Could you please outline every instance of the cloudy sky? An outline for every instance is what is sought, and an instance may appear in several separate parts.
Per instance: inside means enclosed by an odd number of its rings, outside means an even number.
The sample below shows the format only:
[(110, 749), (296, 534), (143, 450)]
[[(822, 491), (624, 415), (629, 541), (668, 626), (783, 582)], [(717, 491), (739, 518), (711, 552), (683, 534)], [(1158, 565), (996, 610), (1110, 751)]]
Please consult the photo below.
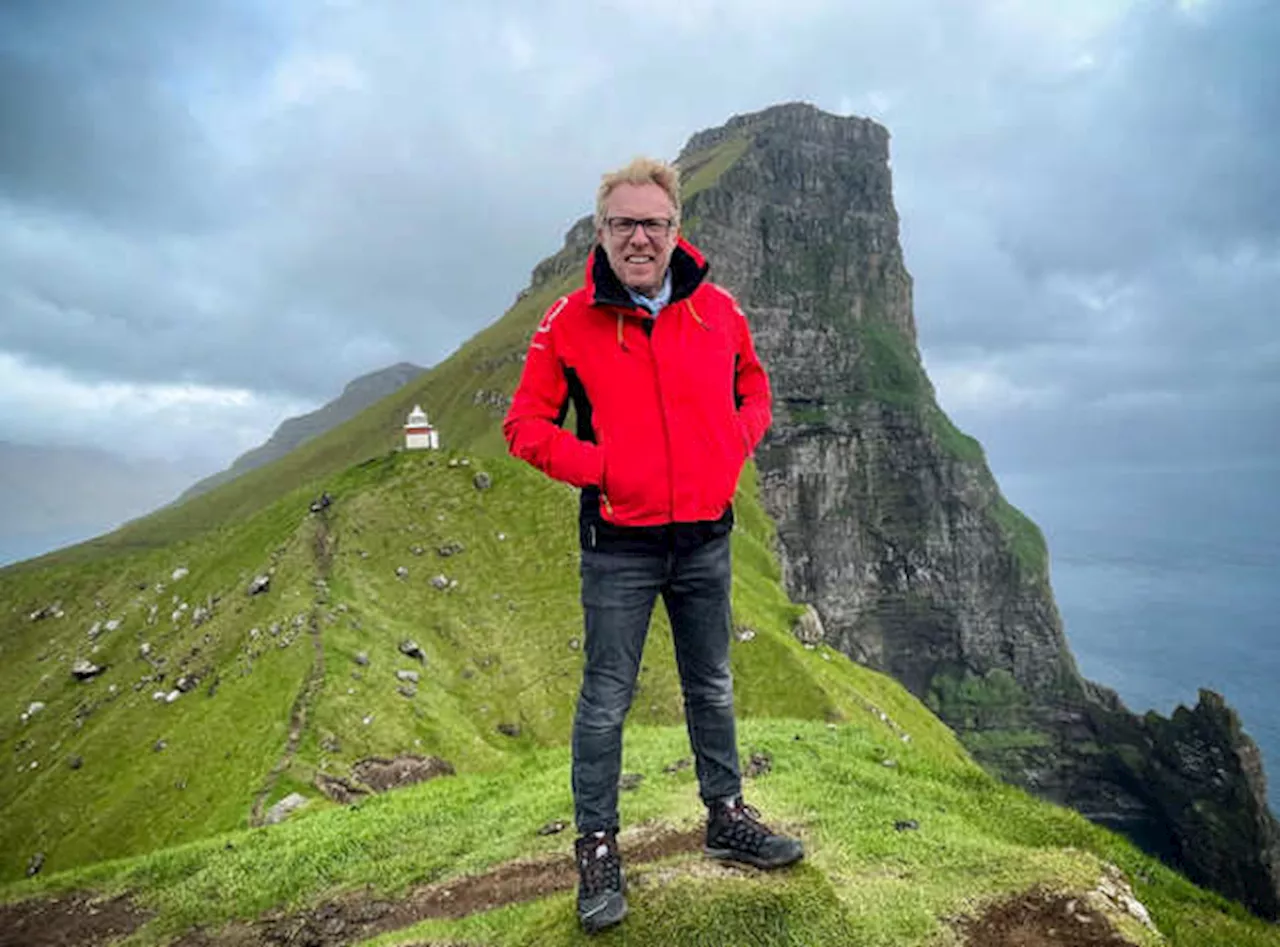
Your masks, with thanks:
[(589, 211), (599, 172), (642, 152), (673, 157), (693, 132), (781, 101), (806, 100), (835, 113), (869, 115), (888, 126), (907, 263), (915, 278), (921, 345), (945, 409), (987, 445), (997, 470), (1045, 464), (1255, 459), (1275, 453), (1280, 391), (1280, 75), (1280, 7), (1271, 0), (970, 0), (650, 0), (646, 3), (207, 0), (6, 0), (0, 4), (0, 442), (107, 447), (133, 457), (164, 457), (207, 472), (266, 437), (280, 420), (335, 396), (351, 377), (403, 359), (430, 365), (500, 314), (576, 218)]

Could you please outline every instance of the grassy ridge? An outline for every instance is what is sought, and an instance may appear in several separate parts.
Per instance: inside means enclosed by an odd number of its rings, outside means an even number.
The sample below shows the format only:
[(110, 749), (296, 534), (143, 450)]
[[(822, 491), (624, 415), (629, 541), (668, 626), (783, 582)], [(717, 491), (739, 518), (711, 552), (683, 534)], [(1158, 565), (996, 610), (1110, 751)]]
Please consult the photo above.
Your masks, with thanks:
[[(85, 867), (7, 886), (2, 899), (87, 886), (106, 892), (128, 890), (158, 915), (131, 943), (158, 944), (196, 924), (213, 927), (274, 909), (298, 909), (358, 888), (395, 898), (414, 885), (482, 870), (511, 859), (564, 851), (565, 841), (532, 833), (544, 821), (571, 818), (565, 739), (581, 653), (569, 644), (578, 631), (572, 492), (507, 459), (396, 452), (324, 480), (335, 501), (325, 520), (305, 514), (309, 490), (293, 494), (236, 528), (166, 553), (139, 553), (108, 568), (62, 571), (22, 590), (30, 602), (61, 589), (67, 618), (6, 625), (3, 642), (36, 661), (56, 621), (81, 635), (81, 600), (129, 601), (136, 609), (112, 635), (132, 648), (130, 620), (146, 621), (148, 595), (222, 596), (207, 623), (150, 636), (173, 655), (211, 638), (210, 655), (232, 648), (214, 698), (199, 690), (157, 706), (145, 692), (102, 705), (75, 731), (86, 765), (20, 794), (4, 821), (7, 878), (16, 877), (31, 839), (24, 828), (82, 797), (87, 820), (111, 797), (108, 828), (80, 827), (50, 851), (50, 868), (79, 863)], [(797, 610), (781, 592), (771, 530), (750, 470), (742, 485), (735, 537), (735, 624), (756, 634), (732, 646), (743, 751), (769, 753), (774, 769), (749, 783), (749, 794), (772, 818), (804, 836), (812, 854), (801, 870), (765, 880), (706, 875), (693, 855), (635, 871), (634, 916), (605, 942), (744, 943), (946, 943), (945, 918), (971, 911), (987, 899), (1038, 884), (1081, 893), (1094, 885), (1105, 859), (1125, 868), (1172, 944), (1280, 944), (1276, 932), (1190, 884), (1086, 820), (993, 781), (968, 759), (951, 732), (895, 682), (825, 648), (805, 649), (788, 632)], [(414, 749), (451, 757), (461, 775), (343, 807), (317, 798), (288, 824), (262, 829), (237, 828), (284, 744), (284, 720), (312, 665), (304, 632), (287, 647), (256, 648), (248, 629), (302, 613), (324, 636), (325, 676), (296, 757), (272, 796), (309, 785), (316, 771), (342, 774), (360, 756)], [(687, 755), (666, 625), (658, 620), (646, 650), (641, 692), (630, 720), (624, 768), (646, 776), (638, 790), (622, 795), (625, 824), (694, 827), (700, 814), (692, 771), (665, 772), (667, 765)], [(493, 944), (578, 944), (569, 894), (454, 921), (431, 921), (378, 942), (419, 944), (424, 939)], [(103, 651), (113, 669), (90, 685), (54, 684), (48, 707), (23, 733), (40, 746), (68, 730), (65, 714), (84, 693), (100, 691), (129, 657)], [(95, 731), (109, 722), (143, 752), (115, 757), (89, 754)], [(423, 677), (415, 698), (396, 693), (395, 668), (417, 667)], [(143, 851), (186, 838), (192, 841), (126, 860), (87, 864), (107, 852)], [(242, 584), (274, 565), (271, 592), (250, 598)], [(172, 786), (182, 751), (201, 761), (182, 790)], [(179, 563), (191, 573), (156, 594), (153, 579)], [(419, 666), (394, 649), (412, 636), (428, 655)], [(0, 575), (8, 595), (41, 573)], [(497, 733), (496, 722), (519, 722), (518, 738)], [(429, 580), (438, 573), (459, 584), (440, 591)], [(158, 754), (145, 745), (158, 733), (170, 741)], [(437, 551), (446, 542), (465, 546), (446, 558)], [(903, 818), (920, 823), (916, 831), (894, 831)], [(474, 486), (478, 471), (492, 478), (485, 491)]]
[[(898, 733), (869, 712), (839, 727), (810, 721), (751, 719), (741, 725), (742, 743), (773, 755), (773, 770), (748, 782), (748, 793), (775, 821), (805, 838), (809, 853), (805, 865), (777, 876), (734, 876), (704, 871), (697, 854), (632, 869), (632, 915), (621, 929), (595, 942), (618, 944), (817, 944), (916, 945), (949, 943), (945, 918), (971, 913), (993, 897), (1035, 886), (1083, 894), (1095, 885), (1106, 861), (1123, 868), (1171, 944), (1244, 947), (1280, 943), (1276, 930), (1200, 891), (1123, 841), (1071, 814), (996, 782), (964, 761), (939, 758), (922, 739), (904, 743)], [(299, 909), (348, 892), (396, 899), (413, 886), (478, 872), (515, 858), (544, 856), (565, 850), (564, 837), (539, 837), (533, 831), (546, 820), (570, 816), (566, 747), (536, 750), (500, 772), (447, 778), (366, 801), (355, 807), (313, 811), (281, 826), (236, 832), (131, 860), (106, 864), (9, 889), (8, 895), (86, 887), (107, 892), (129, 890), (158, 916), (129, 943), (155, 945), (197, 924), (212, 929), (233, 918), (249, 920), (272, 908)], [(664, 766), (688, 753), (683, 727), (630, 726), (623, 767), (647, 777), (637, 790), (622, 794), (622, 815), (626, 826), (694, 828), (700, 820), (694, 776), (687, 770), (666, 774)], [(510, 945), (585, 944), (573, 917), (570, 893), (452, 921), (431, 921), (379, 938), (377, 944), (456, 942)], [(916, 705), (916, 711), (894, 721), (918, 737), (937, 724)], [(846, 663), (840, 670), (874, 689), (897, 686)], [(1124, 928), (1137, 944), (1160, 942), (1131, 921)], [(896, 831), (895, 822), (916, 819), (918, 830)]]
[[(260, 791), (266, 804), (297, 790), (328, 806), (313, 784), (318, 773), (347, 778), (358, 759), (408, 752), (439, 755), (467, 773), (498, 770), (538, 748), (567, 742), (581, 664), (574, 492), (508, 457), (464, 460), (453, 454), (397, 451), (290, 494), (242, 523), (163, 551), (141, 551), (89, 564), (0, 573), (0, 599), (12, 605), (0, 619), (0, 684), (8, 698), (0, 738), (15, 763), (1, 771), (0, 879), (19, 878), (34, 852), (44, 852), (50, 871), (153, 849), (245, 825)], [(781, 591), (770, 523), (755, 497), (754, 472), (748, 470), (739, 499), (740, 522), (735, 534), (735, 623), (756, 634), (734, 644), (740, 713), (841, 721), (867, 713), (867, 689), (832, 671), (834, 651), (807, 651), (789, 633), (798, 611)], [(658, 608), (632, 713), (636, 724), (674, 724), (683, 719), (668, 623)], [(93, 681), (76, 682), (68, 672), (76, 656), (88, 656), (108, 670)], [(964, 757), (951, 733), (934, 724), (923, 737), (956, 761)], [(301, 705), (306, 721), (296, 748), (287, 744), (291, 711)], [(66, 616), (32, 622), (29, 613), (59, 597)], [(323, 517), (307, 514), (308, 500), (323, 489), (335, 499)], [(108, 616), (122, 619), (120, 627), (91, 642), (86, 629)], [(170, 705), (153, 697), (172, 690), (184, 674), (197, 683)], [(250, 580), (271, 570), (271, 589), (263, 595), (247, 595)], [(419, 674), (412, 697), (401, 694), (397, 670)], [(313, 693), (306, 685), (317, 664), (316, 638), (322, 647), (322, 678)], [(412, 638), (426, 660), (405, 657), (399, 646)], [(47, 706), (24, 725), (19, 716), (36, 699)], [(480, 491), (473, 481), (482, 468), (492, 486)], [(894, 707), (907, 707), (891, 688), (882, 697)], [(210, 608), (206, 621), (193, 621), (196, 608)], [(190, 573), (176, 582), (169, 577), (179, 565)]]

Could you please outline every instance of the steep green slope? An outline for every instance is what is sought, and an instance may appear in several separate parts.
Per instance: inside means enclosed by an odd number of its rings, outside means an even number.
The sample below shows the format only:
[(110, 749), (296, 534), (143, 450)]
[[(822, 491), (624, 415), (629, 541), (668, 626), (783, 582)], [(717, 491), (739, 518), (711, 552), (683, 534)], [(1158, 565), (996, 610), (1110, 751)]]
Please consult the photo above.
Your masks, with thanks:
[[(0, 742), (15, 764), (0, 771), (0, 878), (18, 878), (38, 851), (51, 871), (185, 841), (239, 826), (290, 790), (318, 797), (317, 775), (349, 779), (355, 761), (406, 752), (437, 755), (463, 772), (499, 769), (534, 748), (566, 742), (581, 661), (574, 492), (509, 458), (395, 451), (287, 496), (244, 522), (162, 550), (142, 550), (91, 563), (1, 572), (0, 691), (8, 696)], [(780, 591), (769, 525), (744, 478), (736, 553), (735, 619), (743, 632), (734, 652), (741, 713), (840, 721), (862, 711), (867, 701), (851, 677), (831, 672), (832, 652), (804, 649), (789, 632), (799, 610)], [(682, 720), (668, 626), (659, 609), (632, 717), (638, 725)], [(923, 737), (958, 761), (964, 756), (948, 730), (934, 723)], [(82, 683), (70, 674), (77, 657), (105, 667), (103, 674)], [(320, 514), (308, 513), (309, 499), (324, 490), (334, 502)], [(57, 600), (64, 615), (33, 620), (30, 615)], [(251, 596), (249, 586), (258, 575), (271, 575), (270, 589)], [(109, 620), (120, 626), (90, 638), (90, 629)], [(421, 657), (407, 657), (399, 646), (412, 639)], [(46, 705), (23, 722), (33, 701)], [(412, 688), (397, 672), (418, 675)]]
[[(332, 916), (332, 904), (403, 903), (411, 924), (423, 886), (564, 851), (564, 837), (541, 838), (533, 831), (548, 820), (571, 821), (565, 742), (580, 663), (573, 492), (506, 457), (395, 451), (339, 473), (197, 541), (81, 565), (0, 574), (3, 693), (20, 695), (4, 719), (15, 722), (31, 698), (47, 704), (26, 723), (5, 723), (0, 742), (16, 763), (1, 773), (3, 877), (17, 879), (34, 850), (46, 853), (45, 875), (0, 890), (0, 901), (87, 887), (104, 894), (124, 891), (156, 917), (130, 942), (159, 945), (198, 925), (219, 943), (265, 943), (280, 930)], [(899, 685), (825, 647), (805, 648), (789, 632), (799, 610), (781, 593), (772, 535), (750, 470), (738, 497), (734, 660), (744, 755), (763, 754), (772, 768), (747, 782), (751, 799), (806, 840), (812, 855), (796, 872), (767, 877), (704, 867), (686, 842), (662, 861), (634, 865), (633, 916), (611, 942), (954, 944), (957, 921), (1003, 895), (1040, 888), (1086, 899), (1112, 862), (1123, 868), (1170, 944), (1280, 944), (1277, 934), (1078, 817), (994, 782), (969, 760), (950, 731)], [(687, 755), (666, 621), (656, 620), (628, 733), (625, 769), (645, 777), (637, 790), (623, 794), (624, 821), (647, 836), (696, 832), (699, 816), (693, 772), (672, 765)], [(385, 936), (379, 943), (579, 943), (564, 885), (539, 898), (455, 920), (432, 919)], [(324, 799), (312, 783), (320, 772), (352, 781), (352, 763), (408, 751), (441, 755), (459, 774), (345, 807)], [(312, 798), (306, 808), (283, 826), (245, 830), (251, 812), (291, 790)], [(108, 668), (91, 682), (75, 683), (66, 670), (79, 653)], [(182, 675), (199, 683), (170, 704), (154, 700)], [(1110, 915), (1137, 944), (1158, 942), (1113, 909)], [(108, 615), (122, 623), (91, 643), (85, 629)], [(324, 489), (334, 502), (319, 514), (308, 513), (308, 501)], [(412, 697), (401, 693), (397, 669), (420, 676)], [(63, 616), (30, 619), (57, 596)], [(270, 573), (269, 590), (250, 596), (249, 583)], [(420, 662), (398, 650), (408, 638), (421, 646)], [(534, 873), (565, 872), (553, 858)], [(143, 851), (133, 860), (93, 862)]]
[[(807, 860), (792, 870), (772, 875), (706, 865), (695, 849), (700, 818), (693, 775), (669, 765), (688, 752), (680, 727), (631, 727), (623, 768), (646, 777), (637, 789), (621, 796), (625, 846), (673, 840), (662, 858), (636, 857), (630, 864), (632, 914), (621, 928), (591, 943), (791, 946), (796, 944), (939, 945), (960, 943), (957, 931), (994, 900), (1031, 889), (1038, 900), (1060, 891), (1048, 929), (1080, 924), (1070, 904), (1090, 913), (1088, 924), (1112, 922), (1134, 943), (1234, 947), (1279, 944), (1280, 933), (1188, 883), (1113, 835), (996, 781), (927, 740), (935, 723), (918, 705), (903, 703), (892, 727), (867, 710), (842, 725), (770, 719), (750, 719), (741, 726), (743, 744), (772, 757), (772, 770), (748, 780), (747, 791), (777, 822), (806, 840)], [(536, 750), (497, 773), (447, 777), (347, 807), (305, 813), (281, 826), (236, 832), (150, 855), (12, 886), (0, 894), (5, 899), (91, 888), (104, 896), (127, 892), (153, 919), (127, 942), (133, 945), (160, 945), (197, 927), (183, 944), (329, 943), (534, 945), (587, 943), (575, 926), (564, 836), (540, 837), (534, 830), (550, 819), (568, 819), (567, 749)], [(454, 893), (505, 873), (505, 877), (561, 876), (541, 896), (495, 891), (490, 905), (460, 919), (417, 920)], [(1150, 909), (1162, 940), (1098, 891), (1116, 865)], [(885, 705), (900, 700), (898, 685), (846, 663), (837, 671)], [(1077, 944), (1063, 935), (1039, 943)]]
[(500, 413), (475, 398), (478, 390), (509, 394), (518, 380), (522, 356), (536, 323), (549, 304), (571, 287), (572, 279), (566, 278), (540, 288), (521, 298), (501, 319), (469, 341), (437, 367), (340, 426), (308, 442), (273, 463), (251, 471), (207, 493), (135, 521), (110, 534), (11, 568), (26, 569), (51, 564), (88, 562), (137, 549), (151, 549), (186, 540), (226, 523), (242, 520), (310, 481), (339, 472), (403, 443), (403, 423), (414, 403), (421, 403), (443, 433), (445, 445), (451, 449), (501, 451)]

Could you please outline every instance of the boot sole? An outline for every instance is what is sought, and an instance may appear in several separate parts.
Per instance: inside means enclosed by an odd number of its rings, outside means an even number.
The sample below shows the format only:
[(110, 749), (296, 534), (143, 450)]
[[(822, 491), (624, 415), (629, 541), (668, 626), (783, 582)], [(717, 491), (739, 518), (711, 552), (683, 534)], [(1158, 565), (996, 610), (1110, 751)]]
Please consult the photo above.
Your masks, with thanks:
[(804, 856), (803, 849), (798, 850), (795, 854), (779, 859), (771, 860), (729, 849), (721, 849), (704, 847), (703, 851), (706, 856), (716, 860), (737, 862), (753, 866), (760, 869), (769, 870), (788, 866), (802, 860)]

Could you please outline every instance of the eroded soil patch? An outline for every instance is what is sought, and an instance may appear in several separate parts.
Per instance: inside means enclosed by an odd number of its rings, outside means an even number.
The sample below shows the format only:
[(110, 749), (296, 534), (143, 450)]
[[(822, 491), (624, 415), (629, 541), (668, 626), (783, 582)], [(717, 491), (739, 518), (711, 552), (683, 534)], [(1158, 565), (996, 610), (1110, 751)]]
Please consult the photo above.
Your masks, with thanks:
[(446, 761), (434, 756), (425, 757), (414, 754), (403, 754), (394, 758), (372, 757), (360, 760), (351, 767), (356, 778), (379, 793), (430, 780), (439, 776), (455, 774), (454, 767)]
[[(480, 875), (456, 878), (410, 891), (406, 897), (394, 901), (357, 893), (323, 903), (301, 914), (269, 915), (253, 923), (236, 922), (216, 931), (191, 931), (176, 942), (174, 947), (258, 947), (262, 945), (289, 945), (293, 947), (337, 947), (433, 918), (457, 918), (570, 890), (576, 885), (577, 877), (573, 859), (566, 854), (541, 859), (511, 862)], [(701, 850), (702, 830), (652, 830), (620, 839), (624, 859), (630, 864), (642, 864), (673, 855)]]
[(99, 899), (82, 893), (56, 898), (35, 899), (11, 904), (0, 904), (0, 947), (94, 947), (108, 943), (134, 931), (150, 920), (151, 915), (135, 906), (127, 896)]
[(994, 904), (978, 917), (961, 921), (956, 925), (968, 947), (1132, 947), (1132, 942), (1118, 934), (1106, 916), (1095, 910), (1083, 899), (1036, 889)]

